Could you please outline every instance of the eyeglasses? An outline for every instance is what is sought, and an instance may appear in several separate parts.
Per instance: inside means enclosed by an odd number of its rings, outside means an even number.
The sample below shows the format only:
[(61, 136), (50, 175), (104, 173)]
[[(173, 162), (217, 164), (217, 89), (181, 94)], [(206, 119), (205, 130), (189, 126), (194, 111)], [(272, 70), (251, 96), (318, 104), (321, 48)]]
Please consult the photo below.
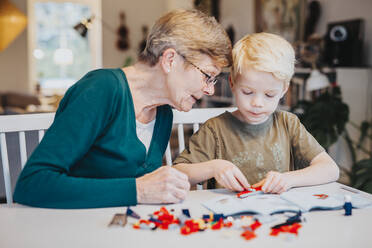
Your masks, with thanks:
[(217, 82), (218, 81), (216, 77), (212, 77), (212, 76), (206, 73), (201, 69), (193, 63), (187, 59), (186, 58), (186, 57), (180, 54), (180, 55), (185, 61), (189, 63), (197, 69), (205, 76), (207, 80), (206, 79), (206, 84), (209, 86), (214, 86)]

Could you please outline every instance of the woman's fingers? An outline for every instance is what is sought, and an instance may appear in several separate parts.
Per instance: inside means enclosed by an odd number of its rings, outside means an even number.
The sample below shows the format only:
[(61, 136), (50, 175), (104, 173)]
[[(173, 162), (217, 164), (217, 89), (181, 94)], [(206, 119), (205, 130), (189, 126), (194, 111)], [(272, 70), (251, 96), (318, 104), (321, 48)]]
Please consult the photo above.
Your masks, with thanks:
[(139, 178), (136, 179), (137, 195), (137, 199), (138, 203), (176, 203), (185, 198), (190, 188), (190, 184), (188, 180), (187, 176), (175, 169), (167, 166), (164, 166), (160, 168)]
[(172, 194), (171, 195), (170, 201), (166, 202), (169, 203), (178, 202), (184, 200), (186, 198), (187, 194), (188, 191), (180, 189), (176, 187), (175, 187), (172, 189), (168, 191)]

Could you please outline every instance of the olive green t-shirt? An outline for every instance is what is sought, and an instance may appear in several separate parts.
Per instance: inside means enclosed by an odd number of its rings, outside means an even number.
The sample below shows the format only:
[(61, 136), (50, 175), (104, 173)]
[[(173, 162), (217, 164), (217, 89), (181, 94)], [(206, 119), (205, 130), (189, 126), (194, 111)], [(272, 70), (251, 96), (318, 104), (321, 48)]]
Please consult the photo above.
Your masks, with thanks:
[(246, 123), (241, 121), (229, 112), (224, 113), (207, 121), (190, 139), (188, 148), (185, 149), (173, 163), (194, 163), (203, 162), (215, 159), (222, 159), (227, 160), (235, 164), (243, 173), (247, 178), (249, 183), (253, 184), (264, 178), (269, 171), (285, 172), (303, 168), (309, 165), (311, 161), (315, 156), (324, 151), (322, 147), (300, 122), (296, 115), (283, 111), (275, 111), (264, 123), (256, 125)]

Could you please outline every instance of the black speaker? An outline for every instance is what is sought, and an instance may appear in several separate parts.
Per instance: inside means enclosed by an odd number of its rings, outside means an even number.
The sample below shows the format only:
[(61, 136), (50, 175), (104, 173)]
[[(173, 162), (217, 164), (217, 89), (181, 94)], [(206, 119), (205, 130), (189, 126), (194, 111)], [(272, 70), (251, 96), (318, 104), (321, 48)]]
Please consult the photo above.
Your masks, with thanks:
[(330, 66), (339, 67), (352, 67), (363, 66), (363, 51), (364, 29), (364, 20), (359, 19), (345, 21), (333, 22), (328, 24), (326, 36), (325, 41), (325, 60)]

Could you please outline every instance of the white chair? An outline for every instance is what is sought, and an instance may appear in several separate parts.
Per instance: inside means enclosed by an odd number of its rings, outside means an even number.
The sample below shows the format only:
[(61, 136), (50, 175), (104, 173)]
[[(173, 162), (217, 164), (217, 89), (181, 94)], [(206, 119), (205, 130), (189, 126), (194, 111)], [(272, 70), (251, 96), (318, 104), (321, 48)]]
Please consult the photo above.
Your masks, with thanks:
[(54, 117), (54, 113), (44, 113), (42, 114), (11, 115), (0, 116), (0, 138), (1, 154), (5, 189), (7, 205), (13, 203), (12, 194), (11, 179), (9, 167), (8, 152), (7, 146), (6, 133), (18, 132), (19, 138), (21, 165), (22, 169), (27, 160), (26, 142), (26, 138), (25, 131), (38, 131), (38, 142), (40, 142), (44, 134), (45, 130), (49, 128), (53, 121)]
[[(6, 197), (7, 204), (13, 204), (12, 194), (11, 179), (9, 167), (8, 151), (7, 146), (6, 133), (17, 132), (19, 135), (19, 140), (21, 163), (22, 169), (27, 160), (26, 141), (25, 131), (38, 131), (38, 142), (40, 142), (43, 137), (44, 133), (51, 125), (54, 119), (54, 113), (45, 113), (43, 114), (11, 115), (0, 116), (0, 139), (1, 153), (3, 171)], [(183, 151), (185, 147), (184, 124), (193, 124), (193, 132), (196, 132), (199, 128), (199, 124), (203, 123), (210, 118), (214, 117), (226, 111), (233, 111), (237, 108), (205, 108), (203, 109), (193, 109), (188, 112), (180, 112), (176, 110), (172, 110), (174, 115), (173, 120), (174, 125), (177, 125), (178, 131), (178, 145), (179, 143), (178, 151), (179, 153)], [(169, 143), (165, 155), (167, 165), (172, 165), (171, 151)]]

